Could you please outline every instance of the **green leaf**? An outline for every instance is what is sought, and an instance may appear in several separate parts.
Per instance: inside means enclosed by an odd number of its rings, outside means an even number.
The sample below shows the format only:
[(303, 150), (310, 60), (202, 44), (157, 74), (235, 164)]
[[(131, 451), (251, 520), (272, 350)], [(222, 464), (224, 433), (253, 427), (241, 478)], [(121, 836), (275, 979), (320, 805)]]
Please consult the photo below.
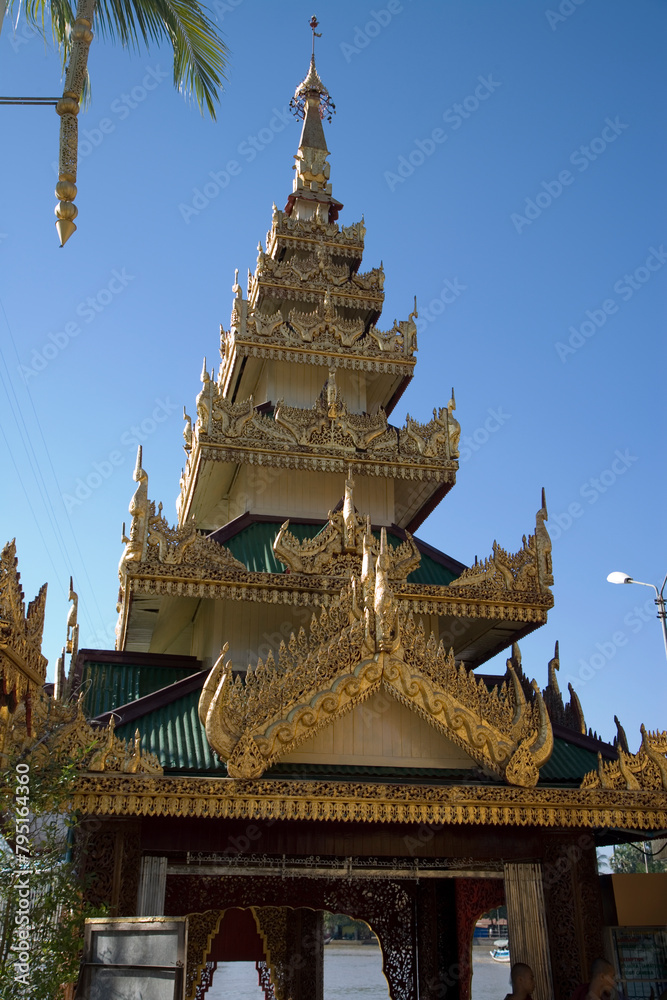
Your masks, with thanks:
[[(93, 30), (126, 48), (139, 49), (142, 45), (149, 49), (151, 43), (161, 44), (167, 41), (172, 47), (174, 55), (173, 78), (175, 87), (187, 97), (194, 97), (201, 112), (205, 110), (215, 120), (215, 105), (223, 88), (224, 74), (228, 52), (205, 5), (194, 0), (97, 0)], [(24, 14), (29, 24), (45, 33), (45, 17), (50, 14), (53, 38), (61, 49), (65, 63), (71, 47), (70, 29), (75, 20), (76, 10), (68, 0), (11, 0), (9, 10)]]

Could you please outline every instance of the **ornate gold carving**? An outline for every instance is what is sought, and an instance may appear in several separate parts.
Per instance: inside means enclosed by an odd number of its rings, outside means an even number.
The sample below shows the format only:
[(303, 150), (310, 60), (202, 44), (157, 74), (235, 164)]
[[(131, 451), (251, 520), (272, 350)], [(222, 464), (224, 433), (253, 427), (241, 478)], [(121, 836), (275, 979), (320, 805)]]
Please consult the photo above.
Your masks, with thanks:
[(584, 829), (606, 827), (640, 831), (661, 830), (667, 828), (667, 794), (663, 791), (631, 791), (594, 787), (570, 789), (498, 785), (494, 787), (390, 784), (262, 779), (241, 782), (231, 779), (117, 774), (84, 774), (78, 779), (72, 805), (87, 815), (213, 817), (218, 818), (347, 822), (476, 825)]
[(76, 196), (78, 128), (77, 119), (80, 99), (86, 74), (88, 50), (93, 37), (92, 26), (96, 0), (77, 0), (76, 18), (71, 30), (71, 47), (66, 73), (63, 95), (56, 105), (56, 112), (61, 116), (60, 136), (59, 177), (55, 193), (60, 200), (55, 210), (57, 218), (56, 227), (62, 247), (77, 228), (73, 221), (79, 212), (73, 202)]
[(148, 477), (142, 466), (142, 446), (139, 444), (133, 479), (139, 484), (129, 504), (129, 512), (132, 518), (129, 539), (125, 534), (125, 527), (123, 523), (122, 541), (126, 544), (119, 566), (119, 574), (121, 578), (129, 563), (143, 561), (146, 553), (148, 518), (150, 511), (150, 505), (148, 499)]
[(26, 612), (23, 591), (20, 584), (20, 574), (17, 569), (16, 545), (15, 539), (5, 545), (0, 554), (0, 695), (20, 700), (27, 694), (34, 694), (46, 680), (47, 659), (41, 654), (41, 646), (44, 621), (47, 586), (43, 585), (38, 594), (29, 604)]
[(492, 556), (479, 563), (476, 557), (474, 566), (465, 569), (457, 579), (450, 584), (450, 590), (470, 589), (477, 597), (492, 591), (509, 591), (540, 594), (551, 597), (550, 587), (553, 583), (551, 564), (551, 543), (545, 523), (548, 518), (543, 489), (542, 494), (542, 508), (537, 512), (535, 534), (523, 538), (523, 546), (516, 554), (510, 554), (494, 540)]
[(127, 608), (128, 584), (133, 575), (143, 573), (158, 575), (176, 574), (181, 578), (201, 580), (211, 575), (219, 576), (228, 572), (246, 571), (246, 567), (223, 546), (199, 534), (194, 518), (176, 527), (170, 526), (162, 514), (162, 503), (156, 509), (155, 502), (148, 499), (148, 475), (142, 467), (142, 448), (139, 446), (134, 478), (139, 484), (128, 508), (132, 516), (129, 539), (125, 534), (125, 524), (122, 537), (125, 547), (119, 566), (120, 588), (118, 610), (120, 614), (116, 635), (122, 635), (122, 626)]
[(558, 683), (557, 676), (560, 666), (558, 641), (556, 641), (554, 656), (548, 665), (548, 683), (543, 692), (543, 697), (552, 722), (560, 724), (574, 731), (585, 735), (587, 730), (581, 704), (571, 684), (568, 685), (571, 700), (565, 706)]
[[(332, 471), (332, 456), (346, 463), (354, 459), (358, 470), (367, 475), (390, 476), (413, 479), (453, 481), (458, 464), (451, 454), (450, 447), (456, 436), (450, 428), (443, 438), (442, 425), (449, 427), (447, 410), (442, 410), (438, 429), (432, 432), (411, 421), (409, 435), (406, 429), (399, 432), (388, 424), (386, 414), (381, 408), (374, 414), (352, 413), (335, 379), (335, 372), (331, 372), (312, 408), (287, 406), (282, 400), (277, 402), (272, 417), (257, 412), (252, 399), (232, 404), (220, 394), (220, 389), (209, 378), (202, 404), (202, 392), (198, 398), (199, 419), (193, 434), (193, 448), (187, 461), (182, 496), (188, 492), (199, 462), (210, 459), (289, 468), (311, 468)], [(425, 443), (421, 455), (414, 441), (423, 430)]]
[(636, 754), (631, 754), (618, 745), (618, 761), (604, 761), (598, 753), (598, 770), (589, 772), (583, 778), (581, 788), (622, 789), (635, 792), (652, 790), (657, 791), (667, 791), (667, 731), (659, 732), (648, 732), (642, 723), (641, 729), (642, 743)]
[(366, 231), (365, 225), (363, 220), (346, 227), (341, 227), (318, 214), (309, 219), (296, 218), (280, 210), (273, 204), (272, 226), (266, 236), (267, 252), (275, 257), (285, 246), (309, 249), (315, 240), (330, 246), (337, 256), (348, 256), (354, 259), (361, 259)]
[(435, 457), (452, 458), (458, 457), (458, 444), (460, 436), (460, 424), (453, 418), (452, 411), (448, 408), (433, 409), (433, 419), (427, 424), (419, 424), (407, 415), (405, 429), (401, 430), (399, 438), (400, 443), (399, 447), (406, 454), (413, 453), (433, 458)]
[(270, 981), (273, 988), (276, 1000), (287, 1000), (286, 990), (288, 986), (287, 979), (289, 964), (289, 956), (287, 951), (288, 917), (289, 911), (284, 907), (264, 906), (260, 907), (252, 906), (251, 909), (259, 935), (262, 941), (267, 966), (269, 970)]
[(197, 994), (197, 989), (201, 982), (203, 972), (212, 943), (218, 932), (225, 913), (224, 909), (188, 914), (188, 935), (186, 969), (185, 986), (185, 994), (186, 1000), (194, 1000)]
[[(230, 331), (222, 333), (221, 350), (227, 367), (230, 358), (239, 345), (251, 345), (281, 347), (293, 350), (306, 347), (330, 354), (343, 354), (349, 351), (357, 358), (371, 358), (379, 362), (401, 360), (414, 362), (413, 356), (417, 349), (416, 326), (413, 319), (417, 316), (416, 307), (406, 321), (395, 322), (390, 331), (382, 331), (373, 325), (367, 330), (363, 317), (347, 319), (334, 308), (330, 291), (326, 290), (313, 311), (306, 312), (292, 307), (285, 316), (279, 307), (270, 313), (262, 306), (250, 311), (239, 312), (235, 299)], [(312, 353), (307, 358), (313, 363), (317, 363)], [(380, 363), (380, 370), (387, 369)]]
[[(375, 559), (379, 553), (379, 543), (370, 533), (364, 520), (354, 509), (353, 498), (354, 480), (347, 478), (343, 510), (329, 513), (327, 526), (313, 538), (299, 541), (289, 530), (289, 520), (282, 525), (272, 547), (277, 557), (289, 570), (291, 574), (319, 574), (348, 580), (353, 573), (360, 575), (362, 562), (364, 538), (367, 534), (367, 543)], [(419, 566), (421, 556), (410, 534), (406, 531), (406, 541), (388, 551), (388, 576), (393, 582), (403, 581)]]
[[(29, 716), (24, 706), (19, 706), (11, 721), (8, 731), (9, 742), (18, 747), (29, 746), (37, 733), (48, 732), (53, 733), (52, 743), (75, 760), (84, 754), (80, 767), (96, 773), (117, 772), (140, 775), (161, 775), (163, 770), (155, 754), (142, 752), (138, 730), (133, 741), (129, 746), (115, 735), (113, 716), (105, 730), (92, 727), (83, 714), (82, 696), (75, 702), (58, 701), (40, 691), (32, 700)], [(50, 744), (46, 742), (37, 752), (47, 756), (50, 751)]]
[(624, 728), (615, 714), (614, 719), (617, 729), (617, 735), (614, 739), (614, 745), (619, 747), (627, 753), (630, 753), (626, 734)]
[(381, 688), (417, 713), (462, 748), (485, 769), (513, 783), (528, 786), (537, 783), (540, 767), (549, 759), (553, 745), (551, 725), (537, 684), (533, 683), (527, 698), (508, 659), (506, 683), (491, 690), (462, 665), (458, 666), (432, 634), (427, 641), (422, 622), (416, 627), (413, 616), (401, 611), (390, 583), (391, 555), (383, 528), (379, 551), (375, 559), (369, 529), (363, 534), (361, 574), (342, 591), (339, 601), (313, 619), (308, 637), (303, 629), (281, 645), (277, 664), (270, 653), (265, 665), (260, 658), (256, 668), (248, 667), (244, 682), (232, 679), (232, 665), (221, 656), (210, 674), (201, 697), (199, 711), (210, 745), (227, 763), (229, 776), (237, 778), (259, 777), (268, 766)]
[(206, 365), (206, 358), (204, 358), (202, 372), (200, 377), (202, 384), (202, 389), (198, 395), (196, 400), (197, 422), (196, 427), (198, 432), (208, 433), (210, 429), (211, 410), (213, 402), (216, 396), (217, 389), (215, 381), (213, 379), (213, 372), (210, 377)]

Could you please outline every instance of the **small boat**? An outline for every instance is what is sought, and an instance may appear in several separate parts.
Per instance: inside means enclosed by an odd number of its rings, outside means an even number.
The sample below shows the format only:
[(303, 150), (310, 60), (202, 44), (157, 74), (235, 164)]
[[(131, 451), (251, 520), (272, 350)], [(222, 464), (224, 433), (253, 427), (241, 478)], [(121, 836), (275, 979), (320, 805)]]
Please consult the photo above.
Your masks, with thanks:
[(507, 939), (499, 939), (494, 942), (494, 947), (490, 952), (491, 957), (496, 961), (506, 963), (510, 963), (510, 954), (508, 945), (509, 943)]

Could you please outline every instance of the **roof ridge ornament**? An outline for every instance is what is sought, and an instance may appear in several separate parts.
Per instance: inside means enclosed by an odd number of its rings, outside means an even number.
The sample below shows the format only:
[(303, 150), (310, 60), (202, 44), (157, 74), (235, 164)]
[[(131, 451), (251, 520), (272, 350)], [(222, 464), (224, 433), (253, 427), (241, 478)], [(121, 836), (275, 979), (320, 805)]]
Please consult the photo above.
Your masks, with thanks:
[(296, 89), (294, 96), (290, 102), (290, 107), (297, 120), (304, 120), (306, 114), (308, 97), (319, 96), (319, 115), (321, 119), (325, 119), (330, 123), (335, 112), (335, 106), (316, 69), (314, 47), (315, 37), (321, 37), (321, 33), (317, 33), (315, 29), (320, 24), (314, 15), (309, 23), (313, 33), (311, 58), (308, 72), (306, 76)]
[(303, 125), (294, 167), (296, 174), (293, 181), (293, 190), (287, 201), (285, 211), (288, 216), (294, 215), (296, 219), (309, 221), (316, 219), (334, 223), (343, 205), (332, 198), (332, 190), (329, 182), (330, 166), (327, 162), (328, 149), (322, 123), (324, 119), (330, 122), (335, 111), (335, 106), (316, 69), (314, 51), (314, 38), (320, 34), (315, 31), (318, 23), (314, 16), (310, 23), (313, 33), (313, 51), (308, 72), (305, 78), (298, 86), (290, 103), (290, 107), (296, 118), (303, 121)]

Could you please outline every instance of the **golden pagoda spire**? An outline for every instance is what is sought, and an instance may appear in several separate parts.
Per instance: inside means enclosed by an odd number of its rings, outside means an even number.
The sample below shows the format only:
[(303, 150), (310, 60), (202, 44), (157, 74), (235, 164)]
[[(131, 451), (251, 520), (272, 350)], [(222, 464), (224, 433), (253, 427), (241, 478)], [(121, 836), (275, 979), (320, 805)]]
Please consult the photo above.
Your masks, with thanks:
[(314, 39), (322, 35), (314, 30), (319, 25), (314, 15), (309, 22), (313, 33), (313, 44), (309, 70), (305, 78), (298, 86), (290, 103), (293, 112), (298, 119), (304, 121), (295, 166), (296, 174), (293, 185), (293, 193), (285, 210), (290, 214), (297, 200), (303, 199), (303, 203), (297, 207), (297, 217), (311, 217), (317, 213), (321, 204), (326, 202), (332, 222), (342, 206), (331, 199), (331, 187), (329, 183), (330, 167), (326, 160), (328, 153), (322, 122), (324, 118), (331, 121), (335, 106), (316, 69), (314, 49)]

